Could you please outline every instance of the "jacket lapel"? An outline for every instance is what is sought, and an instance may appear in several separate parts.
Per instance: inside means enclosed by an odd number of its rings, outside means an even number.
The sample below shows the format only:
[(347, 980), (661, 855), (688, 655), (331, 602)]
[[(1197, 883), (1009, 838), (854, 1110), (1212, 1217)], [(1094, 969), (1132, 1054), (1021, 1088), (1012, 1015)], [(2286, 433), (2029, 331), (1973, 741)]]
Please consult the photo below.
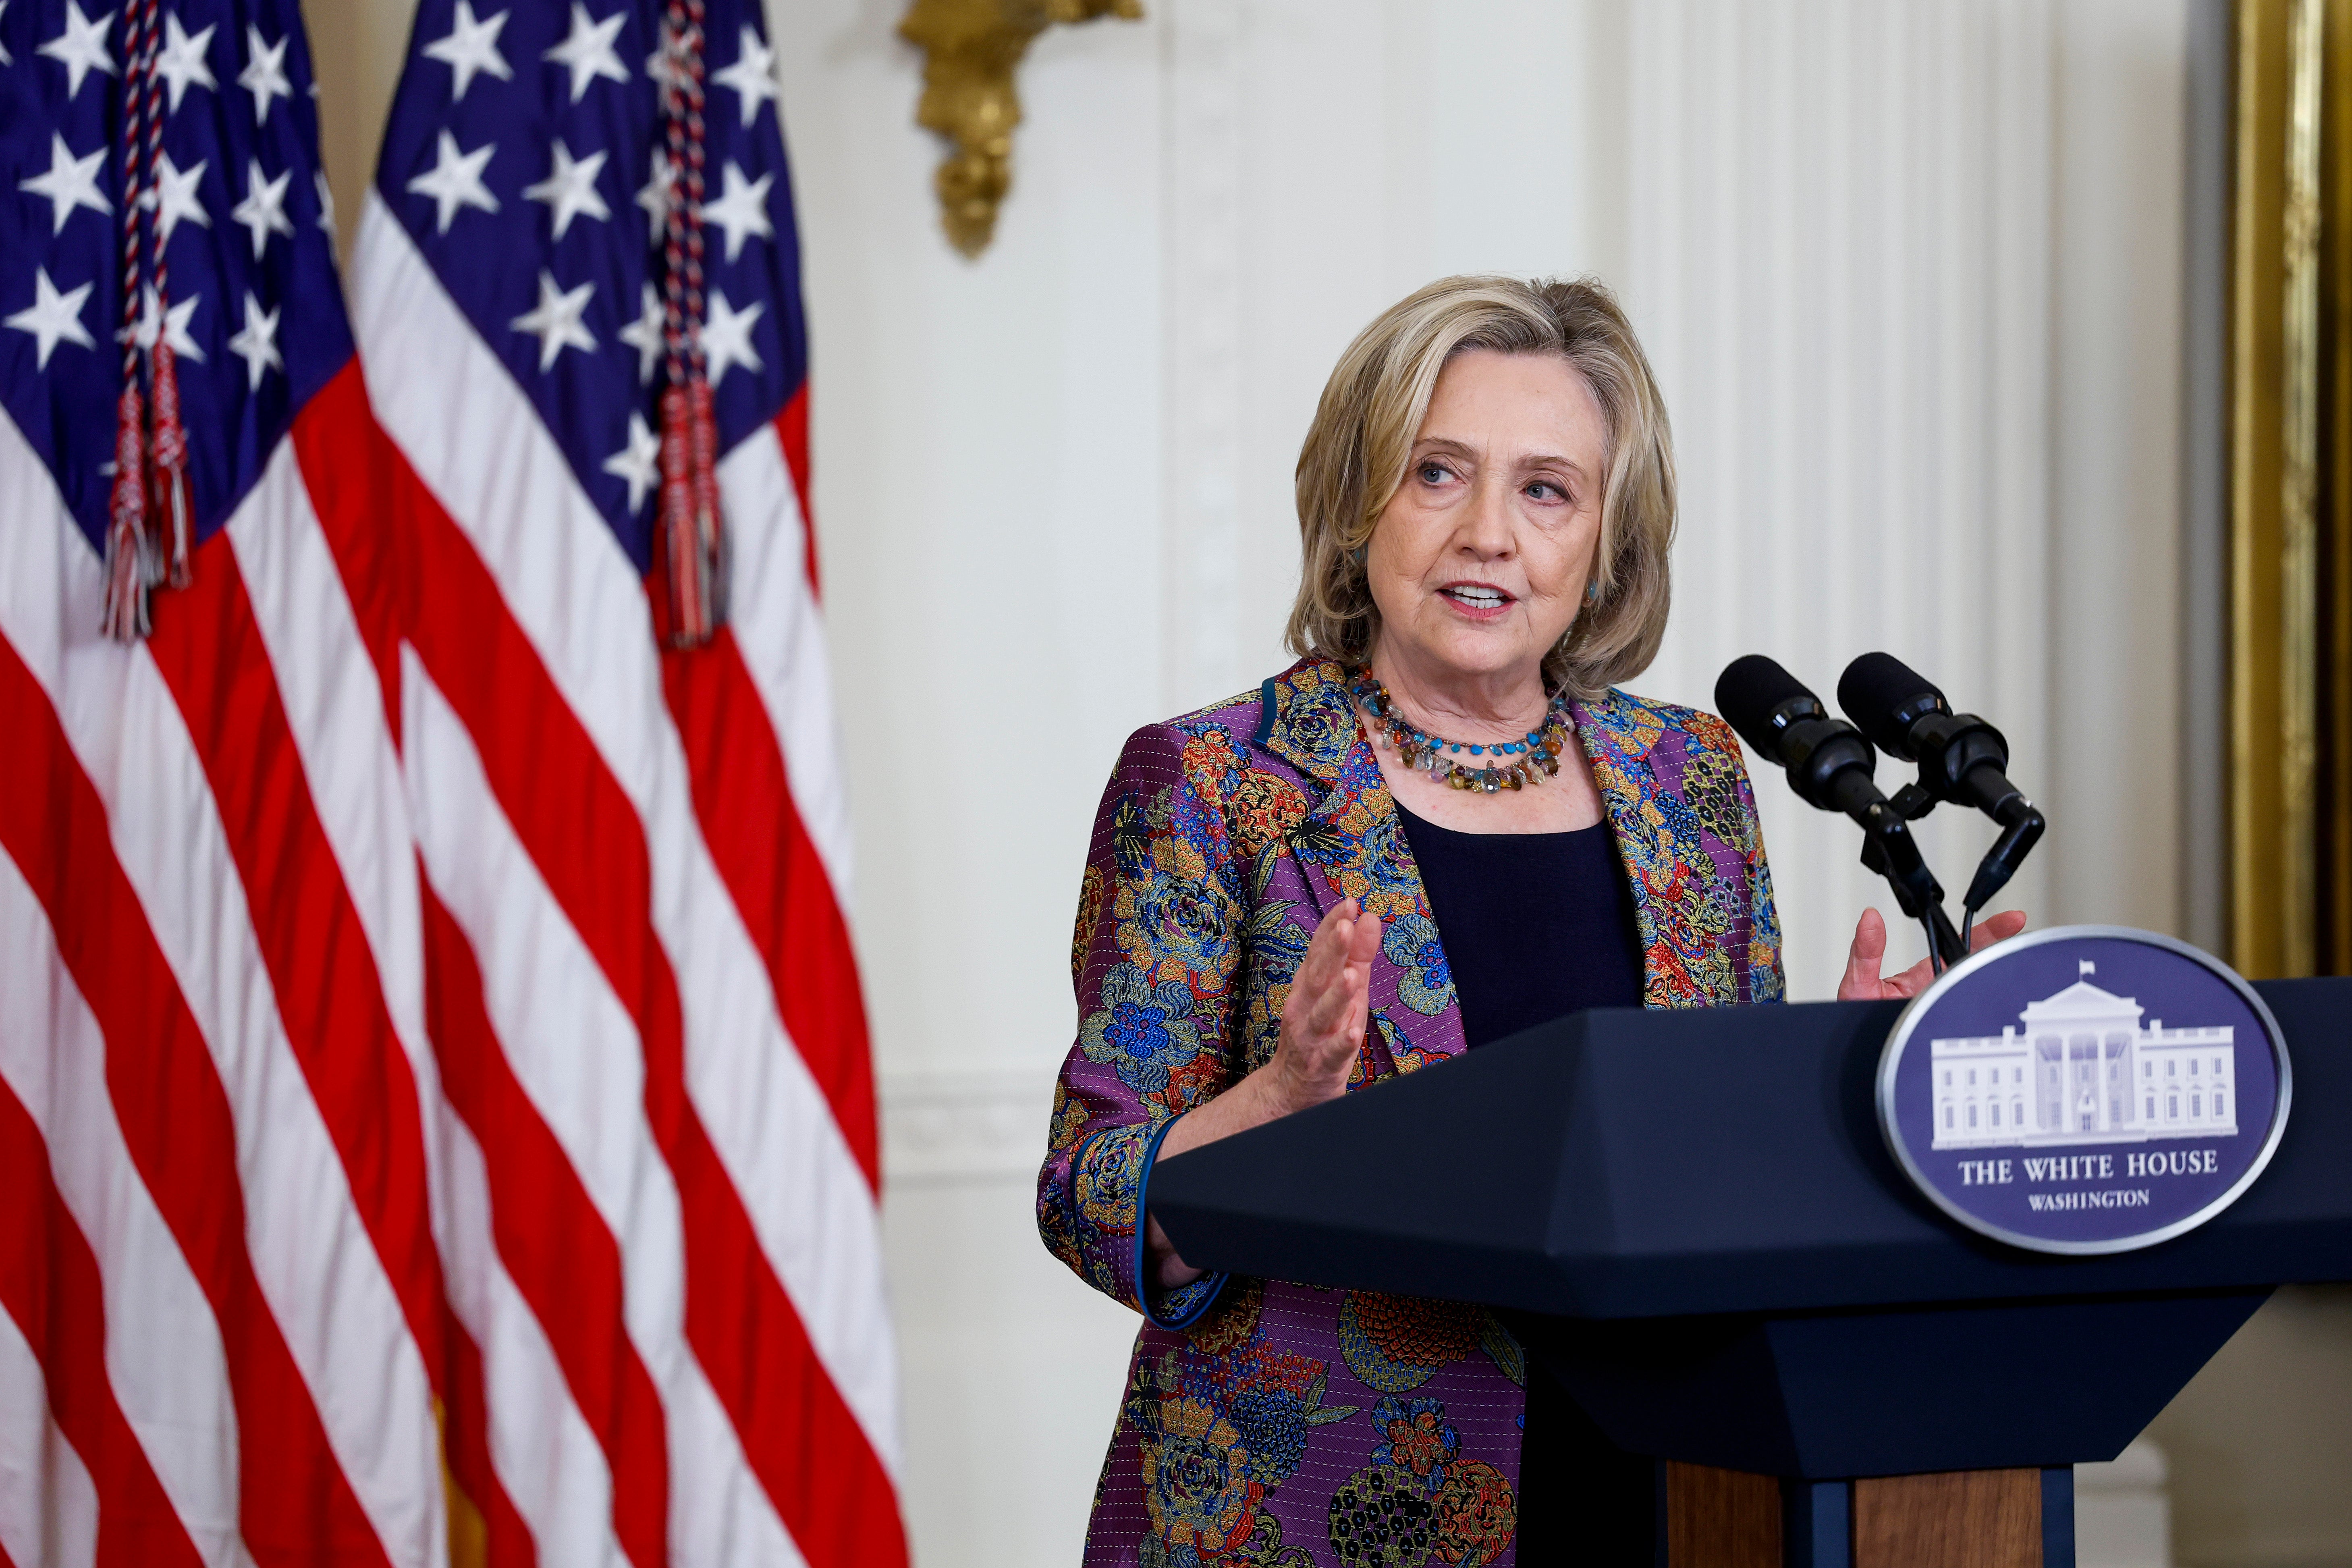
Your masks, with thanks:
[(1287, 837), (1317, 921), (1349, 896), (1383, 919), (1383, 947), (1371, 970), (1371, 1001), (1378, 1036), (1392, 1070), (1408, 1071), (1429, 1059), (1462, 1050), (1462, 1026), (1451, 976), (1396, 808), (1337, 663), (1303, 662), (1265, 684), (1268, 718), (1261, 718), (1260, 744), (1298, 773), (1309, 798), (1308, 810)]
[(1361, 844), (1349, 842), (1347, 818), (1354, 798), (1340, 784), (1359, 749), (1377, 774), (1377, 765), (1357, 722), (1339, 665), (1303, 661), (1264, 683), (1258, 744), (1297, 772), (1307, 796), (1308, 811), (1286, 836), (1307, 876), (1318, 917), (1343, 896), (1332, 893), (1325, 872), (1360, 853)]
[(1654, 752), (1665, 727), (1655, 713), (1612, 689), (1590, 704), (1576, 704), (1575, 716), (1632, 889), (1643, 958), (1645, 1006), (1664, 1007), (1737, 999), (1715, 994), (1693, 974), (1670, 933), (1693, 930), (1695, 908), (1707, 898), (1709, 879), (1694, 875), (1687, 855), (1680, 853), (1662, 797), (1667, 789), (1655, 765)]

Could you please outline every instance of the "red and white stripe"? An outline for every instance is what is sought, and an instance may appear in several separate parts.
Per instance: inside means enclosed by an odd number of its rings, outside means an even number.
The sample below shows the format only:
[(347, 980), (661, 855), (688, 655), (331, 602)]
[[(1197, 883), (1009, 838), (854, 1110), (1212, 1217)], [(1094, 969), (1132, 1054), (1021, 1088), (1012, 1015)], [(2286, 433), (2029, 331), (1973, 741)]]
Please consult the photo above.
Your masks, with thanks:
[(823, 637), (786, 428), (761, 429), (720, 466), (737, 563), (733, 625), (704, 651), (663, 655), (651, 638), (646, 590), (506, 372), (472, 336), (397, 225), (368, 212), (352, 289), (362, 356), (312, 399), (229, 524), (197, 552), (193, 587), (158, 597), (152, 637), (127, 647), (100, 636), (100, 564), (15, 426), (0, 424), (0, 1563), (361, 1564), (437, 1568), (457, 1552), (502, 1564), (901, 1563), (895, 1373), (880, 1269), (871, 1059), (839, 897), (849, 870)]
[(40, 1397), (0, 1399), (0, 1448), (35, 1458), (45, 1506), (0, 1534), (12, 1560), (123, 1562), (443, 1563), (448, 1557), (438, 1423), (443, 1311), (425, 1138), (429, 1084), (416, 1076), (423, 988), (415, 917), (401, 910), (398, 868), (414, 858), (385, 710), (331, 572), (320, 573), (327, 541), (290, 445), (278, 452), (229, 524), (197, 553), (195, 585), (158, 609), (154, 638), (128, 647), (100, 636), (100, 564), (13, 423), (0, 424), (0, 729), (12, 742), (0, 779), (0, 1152), (16, 1201), (0, 1213), (0, 1298), (12, 1331), (0, 1352), (12, 1385), (37, 1368)]
[(781, 433), (764, 428), (725, 458), (720, 470), (739, 566), (732, 626), (704, 650), (664, 656), (652, 638), (646, 589), (509, 374), (480, 342), (400, 226), (373, 200), (361, 224), (351, 295), (388, 500), (415, 556), (399, 670), (404, 765), (421, 866), (431, 1048), (467, 1155), (443, 1173), (482, 1218), (442, 1237), (469, 1338), (481, 1347), (490, 1462), (535, 1542), (596, 1520), (612, 1561), (899, 1563), (906, 1553), (895, 1500), (897, 1395), (876, 1214), (874, 1106), (862, 1007), (835, 890), (848, 868), (824, 656), (799, 505)]

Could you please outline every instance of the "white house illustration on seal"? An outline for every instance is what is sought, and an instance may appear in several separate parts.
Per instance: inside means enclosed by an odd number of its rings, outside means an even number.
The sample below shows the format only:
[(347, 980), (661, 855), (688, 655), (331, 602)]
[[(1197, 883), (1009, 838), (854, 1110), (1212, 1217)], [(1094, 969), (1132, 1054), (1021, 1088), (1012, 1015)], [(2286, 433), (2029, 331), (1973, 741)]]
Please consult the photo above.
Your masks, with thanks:
[[(1933, 1039), (1934, 1149), (2139, 1142), (2156, 1138), (2233, 1136), (2237, 1133), (2233, 1029), (2230, 1026), (2166, 1028), (2158, 1018), (2141, 1023), (2142, 1006), (2082, 980), (2022, 1009), (2022, 1027), (2006, 1026), (1999, 1037)], [(2079, 973), (2087, 978), (2096, 967), (2084, 960)]]

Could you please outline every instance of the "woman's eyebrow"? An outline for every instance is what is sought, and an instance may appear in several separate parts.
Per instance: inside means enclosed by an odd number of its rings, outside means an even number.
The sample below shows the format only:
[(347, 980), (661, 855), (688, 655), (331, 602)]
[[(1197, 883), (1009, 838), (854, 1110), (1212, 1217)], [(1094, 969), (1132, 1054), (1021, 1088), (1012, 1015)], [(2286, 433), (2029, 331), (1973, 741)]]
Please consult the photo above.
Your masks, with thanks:
[[(1446, 455), (1475, 459), (1480, 456), (1480, 448), (1455, 437), (1434, 436), (1423, 437), (1414, 444), (1415, 458)], [(1564, 455), (1552, 453), (1537, 453), (1520, 457), (1511, 465), (1515, 470), (1524, 472), (1548, 468), (1564, 469), (1580, 479), (1589, 477), (1585, 466), (1578, 460)]]
[(1578, 460), (1562, 455), (1551, 454), (1530, 454), (1518, 459), (1514, 466), (1514, 471), (1523, 475), (1539, 472), (1548, 469), (1567, 474), (1580, 483), (1591, 482), (1591, 475), (1585, 466)]

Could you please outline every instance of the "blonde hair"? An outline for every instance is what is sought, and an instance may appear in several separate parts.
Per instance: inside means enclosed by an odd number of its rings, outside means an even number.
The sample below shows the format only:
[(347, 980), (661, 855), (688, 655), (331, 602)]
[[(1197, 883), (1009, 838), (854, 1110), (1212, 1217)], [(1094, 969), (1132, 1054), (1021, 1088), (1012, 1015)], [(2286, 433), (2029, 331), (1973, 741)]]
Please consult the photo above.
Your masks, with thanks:
[(1297, 461), (1296, 489), (1302, 547), (1302, 578), (1286, 629), (1286, 644), (1297, 655), (1360, 665), (1369, 658), (1381, 623), (1360, 553), (1401, 483), (1441, 370), (1454, 354), (1475, 349), (1561, 357), (1580, 375), (1600, 406), (1605, 432), (1601, 527), (1591, 595), (1542, 665), (1547, 684), (1583, 701), (1648, 668), (1662, 639), (1670, 605), (1669, 553), (1675, 525), (1675, 474), (1667, 416), (1648, 361), (1614, 296), (1595, 279), (1524, 281), (1501, 276), (1463, 276), (1432, 282), (1382, 313), (1348, 346), (1325, 388)]

